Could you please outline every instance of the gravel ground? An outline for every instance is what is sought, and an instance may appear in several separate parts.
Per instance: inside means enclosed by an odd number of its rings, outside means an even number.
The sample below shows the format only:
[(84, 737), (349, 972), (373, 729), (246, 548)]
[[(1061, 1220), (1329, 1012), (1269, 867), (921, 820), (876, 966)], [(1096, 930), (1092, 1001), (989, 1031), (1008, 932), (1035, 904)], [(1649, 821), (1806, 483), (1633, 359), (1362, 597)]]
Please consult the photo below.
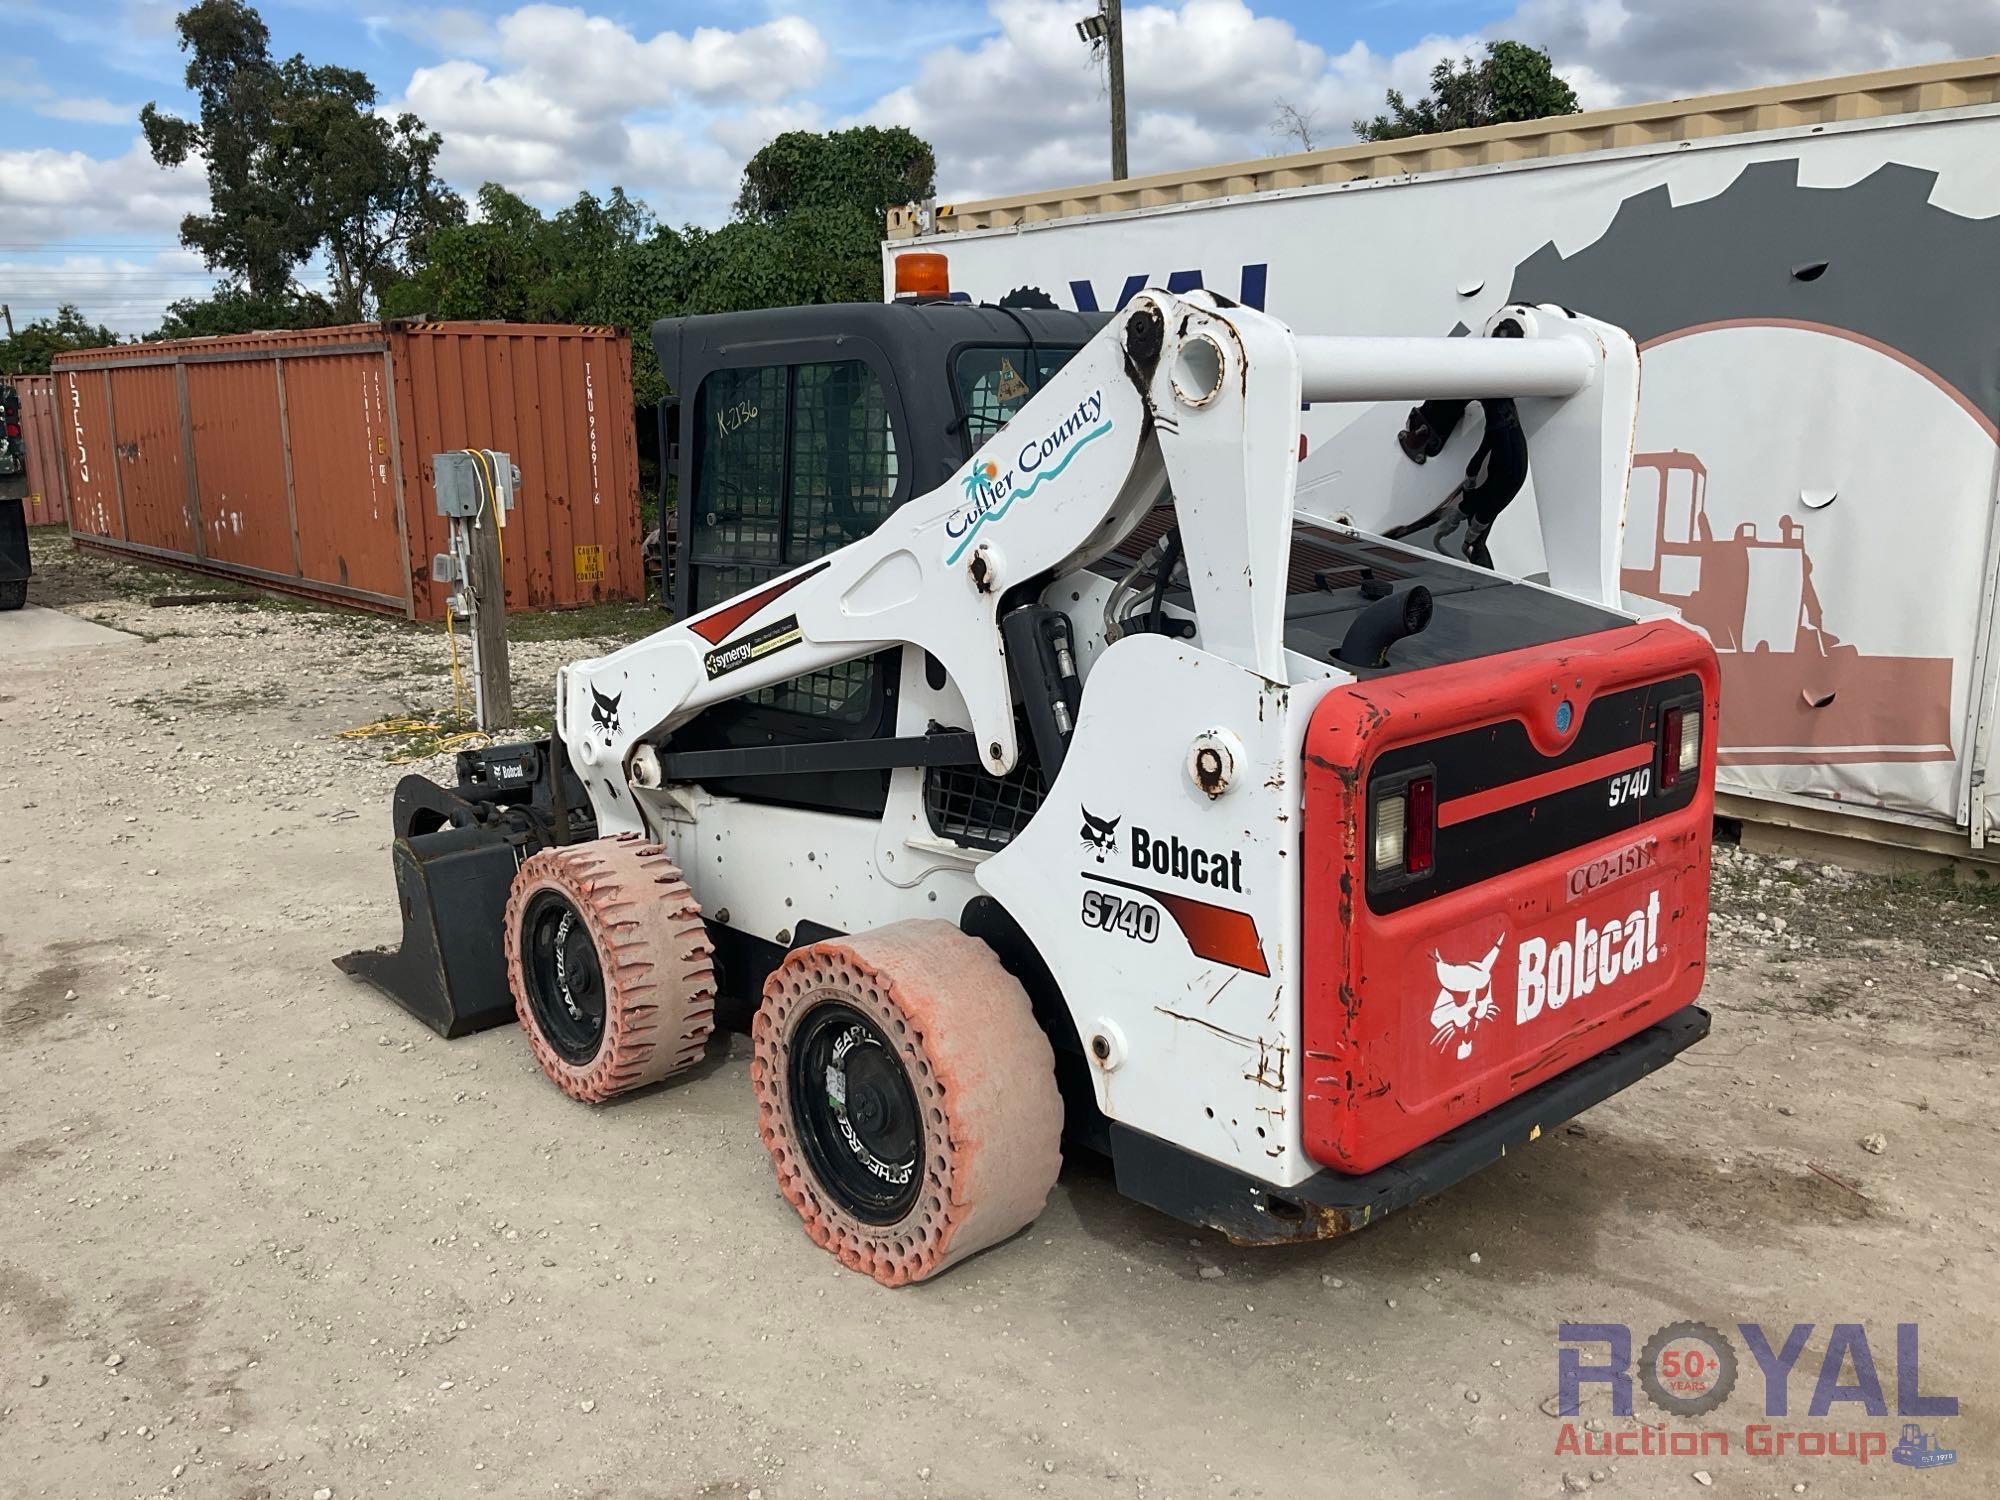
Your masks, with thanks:
[[(2000, 909), (1979, 893), (1719, 850), (1707, 1041), (1673, 1066), (1436, 1201), (1339, 1243), (1242, 1251), (1122, 1200), (1098, 1165), (1074, 1161), (1033, 1230), (929, 1285), (893, 1294), (838, 1268), (800, 1232), (755, 1137), (744, 1039), (723, 1037), (692, 1076), (601, 1110), (578, 1108), (545, 1084), (511, 1028), (445, 1044), (330, 967), (334, 954), (396, 937), (385, 815), (392, 783), (455, 728), (439, 632), (266, 602), (153, 609), (147, 598), (200, 585), (70, 553), (41, 536), (33, 598), (135, 634), (133, 644), (11, 663), (0, 698), (0, 1497), (600, 1496), (692, 1500), (918, 1497), (1978, 1494), (1999, 1455), (1994, 992)], [(1956, 1393), (1961, 1415), (1929, 1424), (1961, 1457), (1935, 1472), (1817, 1457), (1584, 1457), (1557, 1453), (1556, 1326), (1566, 1320), (1629, 1323), (1636, 1341), (1679, 1318), (1815, 1327), (1791, 1385), (1793, 1427), (1895, 1429), (1895, 1323), (1920, 1324), (1924, 1391)], [(1893, 1410), (1803, 1415), (1834, 1324), (1865, 1323)], [(641, 631), (648, 613), (625, 609), (529, 629), (612, 632), (515, 646), (517, 702), (546, 703), (555, 665)], [(1761, 1421), (1763, 1380), (1746, 1355), (1737, 1394), (1703, 1427)], [(341, 732), (398, 716), (442, 727), (353, 740)], [(1585, 1429), (1626, 1429), (1592, 1387)]]

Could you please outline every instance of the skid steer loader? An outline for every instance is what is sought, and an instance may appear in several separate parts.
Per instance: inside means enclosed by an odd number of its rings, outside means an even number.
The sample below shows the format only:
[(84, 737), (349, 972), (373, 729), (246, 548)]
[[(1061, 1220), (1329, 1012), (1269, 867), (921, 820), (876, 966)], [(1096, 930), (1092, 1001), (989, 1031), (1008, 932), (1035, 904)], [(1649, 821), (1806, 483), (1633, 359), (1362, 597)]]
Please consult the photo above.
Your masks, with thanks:
[[(541, 743), (463, 754), (455, 788), (407, 778), (393, 808), (404, 946), (342, 960), (447, 1035), (517, 1017), (546, 1075), (575, 1099), (598, 1102), (689, 1068), (732, 1005), (749, 1018), (757, 1124), (783, 1192), (820, 1246), (890, 1286), (916, 1281), (1016, 1232), (1041, 1211), (1065, 1149), (1105, 1152), (1126, 1195), (1243, 1243), (1336, 1236), (1441, 1189), (1640, 1079), (1700, 1039), (1714, 767), (1716, 660), (1696, 631), (1622, 608), (1618, 569), (1639, 363), (1624, 333), (1557, 308), (1512, 306), (1466, 339), (1311, 338), (1212, 293), (1143, 291), (1111, 318), (927, 300), (664, 320), (652, 335), (678, 406), (667, 416), (680, 508), (679, 624), (558, 674), (555, 734)], [(1295, 509), (1301, 401), (1507, 401), (1535, 482), (1548, 584), (1508, 578), (1464, 560), (1499, 508), (1444, 503), (1432, 533), (1392, 542)]]

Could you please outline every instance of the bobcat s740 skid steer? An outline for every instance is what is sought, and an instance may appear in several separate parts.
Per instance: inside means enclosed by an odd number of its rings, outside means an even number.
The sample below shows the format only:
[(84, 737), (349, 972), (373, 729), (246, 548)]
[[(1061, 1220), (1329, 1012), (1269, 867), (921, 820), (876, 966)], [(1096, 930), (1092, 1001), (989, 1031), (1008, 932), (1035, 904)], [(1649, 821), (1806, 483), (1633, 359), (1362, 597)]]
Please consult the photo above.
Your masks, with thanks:
[[(1693, 629), (1623, 609), (1617, 573), (1639, 371), (1634, 344), (1619, 330), (1552, 307), (1509, 307), (1467, 339), (1317, 338), (1208, 293), (1143, 292), (1111, 318), (930, 300), (667, 320), (653, 330), (669, 386), (680, 512), (679, 624), (560, 673), (550, 740), (462, 755), (456, 788), (408, 777), (394, 807), (404, 947), (343, 959), (448, 1036), (517, 1016), (550, 1079), (591, 1102), (673, 1075), (700, 1058), (720, 1004), (750, 1013), (757, 1122), (785, 1195), (821, 1246), (889, 1285), (919, 1280), (1021, 1229), (1043, 1208), (1065, 1146), (1107, 1152), (1124, 1194), (1245, 1243), (1335, 1236), (1453, 1182), (1645, 1076), (1701, 1037), (1717, 691), (1713, 652)], [(1404, 543), (1295, 512), (1301, 401), (1482, 400), (1501, 464), (1531, 463), (1549, 581), (1520, 581), (1468, 563), (1504, 496), (1482, 475)]]

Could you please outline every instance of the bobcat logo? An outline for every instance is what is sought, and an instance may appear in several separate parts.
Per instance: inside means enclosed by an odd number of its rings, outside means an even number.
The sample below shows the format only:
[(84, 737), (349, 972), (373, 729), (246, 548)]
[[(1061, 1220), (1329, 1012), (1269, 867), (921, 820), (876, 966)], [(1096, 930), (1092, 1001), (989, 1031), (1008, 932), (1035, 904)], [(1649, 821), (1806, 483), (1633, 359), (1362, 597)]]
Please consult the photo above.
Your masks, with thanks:
[(1442, 1050), (1455, 1045), (1456, 1059), (1465, 1060), (1472, 1051), (1472, 1032), (1482, 1022), (1498, 1014), (1498, 1005), (1493, 1001), (1491, 973), (1504, 944), (1498, 940), (1483, 959), (1471, 964), (1446, 963), (1435, 949), (1431, 955), (1440, 987), (1430, 1018), (1435, 1029), (1433, 1043)]
[(1094, 815), (1086, 808), (1082, 808), (1082, 821), (1080, 835), (1084, 849), (1094, 855), (1096, 863), (1103, 864), (1108, 855), (1118, 852), (1117, 829), (1123, 817), (1104, 819)]
[(591, 690), (593, 701), (591, 717), (593, 726), (604, 735), (605, 742), (608, 746), (620, 727), (619, 710), (622, 694), (607, 695), (599, 691), (593, 686)]

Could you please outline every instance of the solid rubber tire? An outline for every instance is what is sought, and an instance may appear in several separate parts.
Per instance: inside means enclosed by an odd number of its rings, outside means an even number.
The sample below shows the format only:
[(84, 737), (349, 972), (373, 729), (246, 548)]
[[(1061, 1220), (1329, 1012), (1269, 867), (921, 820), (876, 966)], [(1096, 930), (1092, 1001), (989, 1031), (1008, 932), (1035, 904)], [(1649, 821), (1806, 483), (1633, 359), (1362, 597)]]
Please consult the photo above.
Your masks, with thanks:
[[(583, 1102), (600, 1102), (680, 1073), (700, 1060), (714, 1025), (713, 950), (696, 903), (678, 868), (662, 849), (634, 833), (539, 851), (522, 864), (513, 881), (504, 919), (507, 972), (517, 1014), (541, 1069), (565, 1093)], [(521, 952), (522, 921), (529, 902), (544, 889), (564, 896), (586, 923), (602, 970), (606, 1005), (602, 1039), (595, 1055), (580, 1065), (567, 1061), (542, 1031), (528, 997)]]
[[(921, 1281), (1014, 1234), (1039, 1215), (1060, 1173), (1063, 1109), (1055, 1078), (1053, 1052), (1025, 992), (986, 944), (943, 920), (911, 920), (794, 950), (769, 978), (753, 1023), (752, 1083), (758, 1104), (759, 1130), (783, 1192), (816, 1242), (850, 1267), (892, 1287)], [(923, 1111), (923, 1186), (908, 1214), (893, 1224), (869, 1224), (842, 1207), (816, 1180), (796, 1129), (788, 1085), (790, 1044), (807, 1013), (823, 1001), (838, 1001), (864, 1014), (896, 1047)]]

